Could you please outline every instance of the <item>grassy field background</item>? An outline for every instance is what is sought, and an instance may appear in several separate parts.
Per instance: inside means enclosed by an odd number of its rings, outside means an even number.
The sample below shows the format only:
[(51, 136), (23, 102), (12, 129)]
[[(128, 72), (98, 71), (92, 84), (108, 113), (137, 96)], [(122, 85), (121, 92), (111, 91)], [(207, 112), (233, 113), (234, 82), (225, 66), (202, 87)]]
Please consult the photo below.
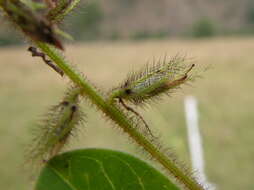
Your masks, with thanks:
[[(187, 143), (183, 104), (184, 95), (194, 95), (199, 99), (200, 125), (204, 143), (206, 164), (206, 170), (209, 180), (217, 185), (218, 189), (225, 190), (254, 190), (254, 184), (254, 151), (253, 147), (254, 127), (254, 89), (253, 85), (254, 77), (254, 38), (218, 38), (206, 40), (181, 40), (161, 41), (96, 43), (69, 45), (66, 50), (68, 59), (77, 65), (94, 84), (106, 91), (123, 80), (128, 72), (139, 68), (154, 57), (158, 59), (166, 54), (170, 56), (181, 53), (193, 58), (199, 66), (211, 65), (212, 69), (203, 74), (203, 79), (199, 80), (191, 87), (186, 87), (171, 98), (166, 98), (160, 103), (145, 111), (140, 110), (153, 130), (161, 134), (161, 139), (175, 152), (179, 159), (189, 164), (189, 155)], [(22, 170), (24, 147), (29, 143), (30, 133), (37, 120), (47, 109), (51, 105), (59, 101), (67, 83), (68, 79), (62, 79), (41, 62), (40, 58), (32, 58), (26, 50), (26, 46), (16, 48), (0, 48), (0, 151), (0, 188), (7, 190), (23, 190), (31, 189), (31, 180), (29, 180), (29, 172)], [(67, 148), (71, 149), (91, 147), (103, 147), (121, 150), (133, 153), (139, 156), (144, 157), (126, 137), (119, 131), (113, 128), (92, 108), (84, 101), (83, 107), (87, 115), (87, 122), (82, 135)]]

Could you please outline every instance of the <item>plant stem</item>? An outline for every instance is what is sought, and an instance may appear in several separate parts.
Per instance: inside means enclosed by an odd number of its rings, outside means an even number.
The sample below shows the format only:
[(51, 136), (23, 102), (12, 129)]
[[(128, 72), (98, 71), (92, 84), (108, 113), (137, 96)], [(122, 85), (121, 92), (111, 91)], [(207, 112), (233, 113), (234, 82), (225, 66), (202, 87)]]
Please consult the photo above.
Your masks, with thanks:
[(51, 60), (55, 62), (60, 69), (77, 85), (81, 87), (85, 96), (89, 99), (103, 112), (108, 116), (125, 132), (138, 144), (142, 147), (156, 160), (172, 175), (183, 185), (190, 190), (203, 190), (203, 187), (191, 176), (184, 173), (176, 164), (174, 160), (170, 158), (166, 155), (153, 144), (142, 134), (133, 126), (131, 121), (129, 121), (125, 114), (119, 109), (115, 105), (108, 103), (106, 99), (90, 84), (76, 71), (73, 68), (56, 49), (44, 43), (40, 42), (35, 42), (42, 51), (49, 56)]

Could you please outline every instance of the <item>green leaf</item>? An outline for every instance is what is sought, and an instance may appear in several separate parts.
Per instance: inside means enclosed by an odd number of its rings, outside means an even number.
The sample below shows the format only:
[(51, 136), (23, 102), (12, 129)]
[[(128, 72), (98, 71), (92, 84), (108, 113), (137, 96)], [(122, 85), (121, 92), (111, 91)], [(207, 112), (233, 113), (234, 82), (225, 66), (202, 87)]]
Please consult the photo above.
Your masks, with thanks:
[(169, 179), (143, 161), (125, 153), (110, 150), (98, 149), (86, 149), (84, 150), (76, 150), (59, 155), (50, 160), (41, 172), (36, 185), (36, 190), (179, 190)]

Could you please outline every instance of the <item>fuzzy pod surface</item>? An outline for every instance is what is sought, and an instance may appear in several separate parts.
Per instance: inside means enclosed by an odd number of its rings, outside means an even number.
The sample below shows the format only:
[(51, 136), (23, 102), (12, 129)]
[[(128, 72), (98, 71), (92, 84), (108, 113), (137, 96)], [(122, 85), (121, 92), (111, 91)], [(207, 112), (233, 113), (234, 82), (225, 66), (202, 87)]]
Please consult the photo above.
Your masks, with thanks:
[(176, 56), (167, 61), (165, 57), (164, 60), (157, 63), (154, 62), (152, 65), (146, 65), (146, 67), (137, 72), (132, 72), (134, 73), (129, 74), (127, 78), (123, 84), (113, 90), (110, 97), (110, 101), (113, 102), (115, 98), (124, 99), (136, 105), (142, 105), (156, 99), (157, 98), (164, 94), (170, 95), (172, 93), (177, 89), (183, 84), (191, 80), (192, 76), (187, 74), (194, 68), (194, 64), (185, 64), (185, 57)]
[(69, 89), (66, 95), (60, 103), (54, 106), (52, 106), (48, 113), (45, 115), (43, 120), (36, 126), (35, 133), (33, 141), (33, 145), (30, 148), (28, 156), (28, 160), (35, 161), (46, 161), (60, 152), (71, 136), (75, 134), (75, 130), (79, 127), (79, 125), (83, 124), (85, 115), (80, 109), (79, 100), (80, 89), (71, 89), (73, 88)]

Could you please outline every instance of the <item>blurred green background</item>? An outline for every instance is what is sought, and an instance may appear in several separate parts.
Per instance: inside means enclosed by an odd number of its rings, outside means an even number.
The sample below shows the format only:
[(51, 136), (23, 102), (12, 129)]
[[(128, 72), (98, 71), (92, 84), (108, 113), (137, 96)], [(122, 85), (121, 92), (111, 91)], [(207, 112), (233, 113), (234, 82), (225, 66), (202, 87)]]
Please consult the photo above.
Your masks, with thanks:
[[(88, 1), (84, 3), (68, 18), (64, 26), (75, 38), (79, 43), (70, 42), (66, 47), (67, 59), (74, 63), (93, 83), (106, 92), (123, 80), (129, 71), (137, 70), (150, 60), (162, 58), (166, 54), (170, 56), (180, 53), (192, 58), (200, 68), (211, 64), (212, 68), (203, 74), (203, 78), (194, 83), (192, 87), (186, 86), (170, 98), (165, 98), (158, 104), (146, 110), (138, 110), (145, 118), (153, 130), (158, 132), (166, 145), (170, 147), (180, 160), (190, 165), (190, 159), (187, 141), (183, 102), (184, 96), (192, 94), (199, 99), (200, 126), (203, 139), (207, 174), (210, 181), (220, 189), (231, 190), (254, 190), (254, 168), (253, 164), (254, 158), (253, 140), (254, 132), (254, 91), (253, 86), (254, 76), (253, 55), (254, 43), (253, 29), (254, 25), (254, 6), (253, 1), (245, 0), (218, 1), (200, 0), (191, 1), (177, 0), (140, 1), (136, 0), (107, 1)], [(19, 190), (32, 189), (33, 178), (23, 167), (25, 147), (31, 143), (31, 131), (40, 117), (50, 105), (55, 104), (60, 101), (68, 80), (60, 78), (38, 58), (34, 58), (26, 51), (27, 45), (22, 45), (17, 47), (1, 47), (0, 52), (0, 109), (0, 185), (1, 189)], [(84, 111), (87, 115), (87, 122), (78, 138), (71, 143), (65, 150), (78, 148), (95, 147), (106, 147), (130, 152), (142, 158), (148, 159), (124, 134), (102, 118), (104, 117), (84, 100), (83, 105)], [(16, 34), (14, 30), (5, 19), (1, 19), (0, 38), (0, 45), (15, 45), (23, 42), (21, 34)]]
[[(112, 40), (134, 40), (157, 39), (173, 38), (178, 37), (183, 38), (195, 38), (217, 36), (227, 36), (236, 35), (241, 36), (254, 34), (254, 0), (232, 0), (228, 1), (208, 0), (157, 0), (158, 1), (150, 0), (143, 1), (137, 0), (109, 0), (105, 1), (99, 0), (85, 0), (80, 3), (77, 9), (69, 15), (62, 27), (73, 35), (77, 41)], [(22, 43), (22, 40), (12, 33), (14, 33), (13, 27), (8, 29), (6, 27), (7, 23), (5, 17), (2, 16), (0, 23), (2, 27), (0, 29), (0, 45), (8, 45), (17, 43)]]

